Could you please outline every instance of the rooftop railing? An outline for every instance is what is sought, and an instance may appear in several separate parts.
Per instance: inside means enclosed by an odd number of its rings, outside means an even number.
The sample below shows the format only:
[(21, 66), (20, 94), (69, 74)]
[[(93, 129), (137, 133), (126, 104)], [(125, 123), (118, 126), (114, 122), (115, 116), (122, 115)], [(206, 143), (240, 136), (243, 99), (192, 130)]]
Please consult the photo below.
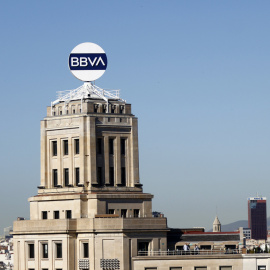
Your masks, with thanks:
[(207, 255), (221, 255), (231, 254), (229, 255), (236, 254), (242, 254), (241, 250), (235, 249), (228, 249), (226, 250), (190, 250), (186, 251), (182, 250), (177, 250), (157, 251), (138, 251), (138, 256), (179, 256), (183, 255), (188, 256)]

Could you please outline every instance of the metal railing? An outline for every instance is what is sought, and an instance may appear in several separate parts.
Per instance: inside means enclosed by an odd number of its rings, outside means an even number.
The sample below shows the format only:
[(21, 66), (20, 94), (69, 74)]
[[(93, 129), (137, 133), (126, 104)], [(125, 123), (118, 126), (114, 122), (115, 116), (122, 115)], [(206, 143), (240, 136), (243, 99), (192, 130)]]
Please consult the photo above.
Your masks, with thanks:
[(138, 256), (165, 256), (188, 255), (192, 256), (199, 255), (219, 255), (224, 254), (222, 255), (231, 254), (241, 254), (241, 251), (237, 249), (228, 249), (226, 250), (190, 250), (186, 251), (182, 250), (177, 250), (157, 251), (138, 251)]

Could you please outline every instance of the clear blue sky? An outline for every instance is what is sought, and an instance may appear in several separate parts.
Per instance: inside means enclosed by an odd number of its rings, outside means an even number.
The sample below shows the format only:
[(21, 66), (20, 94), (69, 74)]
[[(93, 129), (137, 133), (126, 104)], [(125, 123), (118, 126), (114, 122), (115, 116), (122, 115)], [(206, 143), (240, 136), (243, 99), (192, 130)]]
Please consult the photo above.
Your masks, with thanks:
[(1, 41), (0, 45), (1, 103), (0, 110), (2, 122), (1, 129), (0, 181), (1, 185), (0, 229), (9, 225), (19, 216), (29, 217), (29, 205), (27, 198), (36, 194), (40, 176), (40, 133), (40, 121), (46, 114), (46, 108), (56, 97), (56, 91), (78, 88), (82, 83), (72, 76), (67, 65), (69, 53), (77, 44), (88, 41), (99, 44), (106, 52), (108, 59), (108, 70), (96, 83), (100, 88), (121, 89), (121, 97), (133, 104), (133, 112), (139, 119), (140, 176), (145, 192), (154, 193), (153, 209), (165, 213), (170, 227), (185, 227), (202, 226), (210, 228), (217, 212), (222, 225), (241, 219), (247, 219), (247, 197), (260, 194), (269, 198), (270, 174), (270, 105), (270, 34), (270, 1), (179, 1), (152, 0), (142, 1), (102, 1), (59, 1), (2, 1), (0, 12)]

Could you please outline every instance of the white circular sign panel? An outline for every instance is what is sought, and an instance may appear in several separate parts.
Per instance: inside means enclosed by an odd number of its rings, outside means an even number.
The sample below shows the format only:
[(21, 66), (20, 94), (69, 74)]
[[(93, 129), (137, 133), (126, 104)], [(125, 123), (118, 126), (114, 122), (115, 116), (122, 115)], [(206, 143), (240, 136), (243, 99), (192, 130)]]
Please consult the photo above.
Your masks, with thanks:
[(94, 43), (86, 42), (87, 43), (82, 43), (76, 46), (71, 52), (69, 56), (69, 68), (71, 72), (77, 79), (87, 82), (93, 81), (101, 77), (104, 73), (107, 67), (107, 57), (104, 50), (98, 45)]

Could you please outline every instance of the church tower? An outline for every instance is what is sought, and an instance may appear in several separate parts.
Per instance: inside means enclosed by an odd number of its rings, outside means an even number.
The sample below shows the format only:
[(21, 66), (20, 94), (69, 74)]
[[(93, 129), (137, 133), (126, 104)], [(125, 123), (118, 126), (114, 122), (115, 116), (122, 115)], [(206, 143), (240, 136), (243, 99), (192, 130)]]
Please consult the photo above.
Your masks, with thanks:
[(30, 206), (30, 220), (14, 221), (14, 230), (15, 270), (34, 269), (62, 270), (87, 269), (120, 269), (124, 270), (131, 269), (132, 258), (142, 252), (166, 250), (167, 246), (166, 233), (168, 229), (166, 218), (158, 217), (152, 217), (152, 201), (153, 195), (143, 192), (139, 177), (138, 130), (137, 118), (131, 113), (131, 105), (120, 98), (118, 91), (107, 91), (87, 82), (83, 86), (71, 91), (60, 92), (58, 98), (47, 109), (47, 115), (41, 122), (41, 178), (37, 196), (29, 198)]
[(221, 224), (217, 216), (216, 216), (214, 221), (213, 224), (213, 232), (221, 232)]

